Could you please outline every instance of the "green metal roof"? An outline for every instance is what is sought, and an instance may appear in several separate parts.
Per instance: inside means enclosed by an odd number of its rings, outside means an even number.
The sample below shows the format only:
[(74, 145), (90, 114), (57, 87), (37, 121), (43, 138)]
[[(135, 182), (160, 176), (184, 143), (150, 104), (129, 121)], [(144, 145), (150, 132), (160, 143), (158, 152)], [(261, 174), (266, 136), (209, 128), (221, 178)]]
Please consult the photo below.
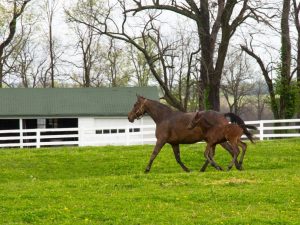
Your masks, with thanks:
[(36, 116), (40, 117), (53, 116), (68, 116), (72, 117), (76, 116), (126, 116), (131, 109), (136, 99), (136, 93), (150, 99), (158, 100), (158, 91), (157, 87), (119, 87), (117, 88), (4, 88), (0, 89), (0, 117), (31, 117)]

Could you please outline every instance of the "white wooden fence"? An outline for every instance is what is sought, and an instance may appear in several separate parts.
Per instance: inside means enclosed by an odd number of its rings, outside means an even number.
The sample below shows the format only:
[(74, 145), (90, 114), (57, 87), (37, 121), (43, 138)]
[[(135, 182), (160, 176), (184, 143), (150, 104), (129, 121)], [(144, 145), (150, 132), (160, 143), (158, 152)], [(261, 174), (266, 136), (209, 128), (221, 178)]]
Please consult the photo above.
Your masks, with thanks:
[(280, 120), (269, 120), (251, 121), (247, 121), (244, 123), (253, 125), (257, 127), (259, 132), (255, 135), (259, 140), (263, 140), (273, 138), (281, 138), (296, 137), (300, 137), (300, 119), (284, 119)]
[[(148, 144), (154, 144), (156, 140), (155, 135), (155, 125), (143, 125), (141, 126), (119, 127), (114, 127), (114, 129), (108, 128), (95, 128), (85, 129), (75, 128), (53, 129), (28, 129), (6, 130), (0, 130), (0, 148), (13, 148), (36, 147), (36, 148), (52, 146), (88, 146), (111, 145), (125, 145)], [(271, 120), (251, 121), (247, 121), (246, 124), (250, 124), (255, 126), (259, 129), (255, 132), (255, 137), (261, 140), (275, 138), (300, 137), (300, 119), (287, 119), (283, 120)], [(115, 131), (112, 132), (97, 134), (97, 130), (101, 130)]]

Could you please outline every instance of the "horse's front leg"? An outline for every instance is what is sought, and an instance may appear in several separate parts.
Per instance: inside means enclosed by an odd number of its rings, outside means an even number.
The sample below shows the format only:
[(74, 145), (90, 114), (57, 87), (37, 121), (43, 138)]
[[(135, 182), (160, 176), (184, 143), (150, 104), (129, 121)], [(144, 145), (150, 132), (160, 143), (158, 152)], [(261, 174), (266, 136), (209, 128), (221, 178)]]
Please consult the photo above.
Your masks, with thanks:
[(176, 145), (172, 145), (173, 150), (175, 158), (177, 162), (182, 168), (184, 171), (189, 172), (191, 171), (185, 166), (181, 160), (180, 153), (180, 151), (179, 144), (174, 144)]
[(159, 141), (157, 141), (153, 151), (150, 158), (149, 162), (145, 170), (145, 173), (148, 173), (150, 170), (153, 162), (156, 157), (162, 148), (165, 144), (165, 142)]

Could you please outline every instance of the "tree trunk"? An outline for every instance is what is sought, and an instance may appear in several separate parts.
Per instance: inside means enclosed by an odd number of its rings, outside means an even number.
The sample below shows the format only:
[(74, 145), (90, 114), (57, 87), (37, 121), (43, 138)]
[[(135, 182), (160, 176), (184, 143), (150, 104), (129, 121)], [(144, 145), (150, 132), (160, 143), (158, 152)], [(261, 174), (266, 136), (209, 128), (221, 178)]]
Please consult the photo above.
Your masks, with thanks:
[[(1, 58), (0, 56), (0, 88), (4, 87), (3, 86), (3, 63)], [(1, 56), (1, 53), (0, 55)]]
[(52, 26), (52, 19), (51, 22), (49, 24), (49, 43), (50, 59), (50, 70), (51, 84), (51, 88), (54, 88), (55, 87), (54, 82), (54, 50), (53, 43)]
[(296, 70), (297, 88), (297, 90), (298, 106), (297, 118), (300, 118), (300, 81), (300, 25), (299, 16), (300, 8), (300, 4), (299, 2), (297, 6), (297, 4), (296, 0), (293, 0), (294, 12), (295, 17), (294, 19), (294, 23), (296, 27), (297, 31), (297, 49)]
[(281, 22), (281, 42), (282, 46), (281, 47), (281, 63), (282, 63), (281, 67), (281, 71), (280, 90), (281, 91), (280, 98), (280, 113), (279, 113), (281, 118), (287, 118), (292, 117), (291, 114), (294, 114), (289, 110), (293, 110), (289, 107), (291, 99), (290, 101), (290, 99), (292, 94), (290, 90), (290, 86), (291, 64), (291, 51), (290, 32), (289, 27), (290, 5), (290, 0), (284, 0), (283, 3)]

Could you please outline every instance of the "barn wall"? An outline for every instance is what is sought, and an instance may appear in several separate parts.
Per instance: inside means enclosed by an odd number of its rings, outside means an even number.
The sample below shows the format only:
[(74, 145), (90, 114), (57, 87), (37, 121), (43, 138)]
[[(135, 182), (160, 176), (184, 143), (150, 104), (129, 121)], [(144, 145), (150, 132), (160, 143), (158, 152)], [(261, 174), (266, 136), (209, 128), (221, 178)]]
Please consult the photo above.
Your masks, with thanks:
[[(78, 122), (79, 132), (79, 146), (112, 145), (140, 144), (144, 144), (144, 138), (155, 138), (154, 133), (148, 134), (143, 134), (144, 131), (153, 131), (153, 127), (151, 128), (142, 128), (143, 125), (155, 125), (153, 121), (150, 117), (145, 116), (141, 119), (137, 120), (133, 123), (130, 123), (126, 117), (105, 117), (89, 118), (85, 117), (79, 118)], [(152, 142), (148, 144), (153, 144), (153, 140)]]

